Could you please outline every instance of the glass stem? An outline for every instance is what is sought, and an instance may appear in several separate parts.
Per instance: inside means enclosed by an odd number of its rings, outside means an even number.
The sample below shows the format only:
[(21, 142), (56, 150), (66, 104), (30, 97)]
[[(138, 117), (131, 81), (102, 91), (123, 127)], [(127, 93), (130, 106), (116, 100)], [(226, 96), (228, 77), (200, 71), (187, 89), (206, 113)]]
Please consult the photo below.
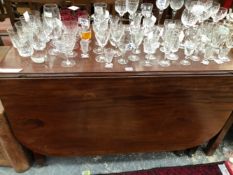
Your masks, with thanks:
[(178, 11), (174, 10), (172, 12), (172, 18), (174, 21), (176, 14), (176, 12)]
[(162, 13), (163, 15), (163, 10), (159, 10), (158, 23), (159, 25), (161, 23)]

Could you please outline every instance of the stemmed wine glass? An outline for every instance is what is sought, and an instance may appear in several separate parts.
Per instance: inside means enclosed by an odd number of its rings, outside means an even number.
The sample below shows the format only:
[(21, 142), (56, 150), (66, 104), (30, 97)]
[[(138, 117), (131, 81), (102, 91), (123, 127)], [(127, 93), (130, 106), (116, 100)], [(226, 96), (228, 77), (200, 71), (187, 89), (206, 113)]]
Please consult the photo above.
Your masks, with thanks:
[(198, 19), (196, 15), (195, 15), (190, 11), (186, 9), (185, 8), (182, 14), (181, 19), (181, 20), (183, 24), (186, 28), (191, 27), (193, 27), (198, 21)]
[[(71, 21), (64, 21), (62, 22), (63, 26), (62, 28), (64, 33), (71, 33), (75, 36), (77, 36), (78, 30), (78, 22), (74, 20), (69, 20)], [(72, 50), (69, 50), (71, 51), (67, 54), (71, 57), (73, 57), (77, 56), (77, 52), (76, 52)]]
[(184, 0), (170, 0), (170, 6), (172, 9), (172, 19), (174, 19), (177, 11), (182, 8), (182, 7), (184, 4)]
[(124, 31), (124, 33), (120, 40), (117, 44), (119, 49), (121, 53), (121, 57), (118, 59), (118, 63), (124, 65), (128, 63), (128, 60), (125, 59), (125, 55), (128, 49), (129, 41), (130, 43), (129, 39), (129, 35), (127, 31)]
[(131, 40), (134, 45), (133, 55), (130, 55), (128, 59), (131, 61), (137, 61), (139, 60), (139, 56), (137, 56), (138, 53), (139, 55), (140, 51), (138, 48), (141, 43), (142, 43), (144, 35), (143, 31), (144, 30), (139, 27), (136, 28), (131, 31)]
[(156, 0), (156, 5), (159, 10), (158, 24), (159, 24), (164, 10), (169, 6), (170, 0)]
[(126, 0), (116, 0), (115, 3), (115, 9), (117, 13), (118, 13), (121, 18), (122, 19), (124, 15), (127, 11), (126, 4)]
[(100, 46), (102, 50), (102, 54), (96, 57), (96, 61), (101, 63), (104, 62), (105, 62), (105, 57), (103, 53), (104, 48), (107, 44), (110, 36), (110, 29), (108, 25), (107, 24), (106, 28), (104, 27), (100, 27), (95, 29), (95, 36), (99, 46)]
[(186, 65), (191, 65), (191, 62), (189, 60), (191, 55), (194, 53), (195, 49), (195, 43), (194, 43), (191, 41), (186, 41), (184, 45), (184, 49), (185, 59), (184, 59), (179, 63), (183, 65), (184, 65), (188, 66)]
[(97, 18), (100, 17), (104, 16), (107, 8), (107, 4), (103, 2), (97, 2), (95, 3), (94, 4), (94, 13)]
[(151, 17), (153, 8), (153, 4), (151, 3), (142, 3), (141, 6), (141, 12), (143, 16), (148, 18)]
[(72, 33), (63, 33), (61, 41), (62, 44), (60, 49), (62, 49), (60, 50), (64, 53), (65, 57), (65, 60), (62, 61), (61, 66), (64, 67), (72, 67), (77, 63), (73, 60), (69, 59), (70, 55), (69, 57), (70, 51), (71, 53), (74, 48), (76, 43), (76, 36)]
[(125, 30), (124, 26), (120, 23), (120, 24), (113, 25), (113, 27), (111, 24), (111, 36), (110, 34), (111, 40), (112, 40), (115, 47), (116, 48), (115, 52), (115, 56), (119, 56), (122, 54), (118, 52), (120, 51), (116, 49), (119, 48), (118, 47), (118, 43), (119, 43), (121, 39), (124, 34)]
[(139, 4), (139, 0), (127, 0), (126, 3), (127, 12), (131, 15), (129, 17), (131, 20), (133, 16), (136, 12), (138, 8)]
[[(60, 13), (57, 4), (45, 4), (43, 7), (43, 19), (44, 23), (50, 34), (49, 33), (49, 38), (52, 39), (52, 44), (54, 44), (54, 41), (61, 37), (62, 31), (62, 25)], [(53, 55), (57, 55), (58, 54), (58, 50), (55, 48), (49, 50), (49, 54)]]
[(221, 20), (225, 18), (227, 14), (228, 10), (227, 8), (221, 7), (220, 7), (218, 11), (216, 12), (218, 13), (215, 13), (211, 16), (213, 20), (214, 23), (216, 23)]

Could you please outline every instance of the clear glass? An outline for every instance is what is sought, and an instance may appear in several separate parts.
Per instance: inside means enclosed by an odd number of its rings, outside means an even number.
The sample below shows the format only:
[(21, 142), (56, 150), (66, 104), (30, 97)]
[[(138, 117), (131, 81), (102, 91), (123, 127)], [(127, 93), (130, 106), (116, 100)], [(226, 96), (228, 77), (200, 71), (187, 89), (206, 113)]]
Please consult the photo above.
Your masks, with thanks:
[[(51, 31), (49, 35), (50, 40), (52, 40), (51, 45), (53, 46), (54, 41), (61, 37), (62, 31), (62, 25), (60, 13), (57, 4), (44, 4), (43, 9), (43, 20), (45, 27), (49, 29)], [(53, 48), (49, 50), (49, 54), (52, 55), (56, 55), (60, 52), (59, 51), (55, 49), (57, 48)]]
[(172, 9), (172, 18), (174, 19), (176, 15), (176, 12), (180, 9), (181, 9), (184, 4), (184, 0), (170, 0), (170, 6)]
[(155, 59), (154, 58), (153, 55), (155, 52), (156, 48), (154, 43), (149, 38), (145, 38), (143, 42), (143, 47), (144, 51), (146, 54), (145, 59), (143, 63), (143, 66), (148, 67), (152, 66), (151, 60)]
[(156, 0), (156, 5), (159, 10), (158, 24), (159, 23), (160, 25), (160, 21), (164, 10), (169, 6), (170, 0)]
[(124, 65), (128, 63), (129, 62), (125, 59), (125, 55), (127, 50), (127, 44), (125, 43), (120, 43), (119, 42), (118, 47), (121, 53), (121, 57), (118, 59), (118, 63)]
[(64, 67), (72, 67), (77, 63), (72, 59), (70, 59), (69, 53), (73, 50), (76, 43), (76, 38), (74, 34), (70, 33), (63, 33), (61, 41), (62, 43), (62, 49), (61, 47), (63, 54), (64, 52), (65, 58), (66, 59), (62, 61), (61, 66)]
[(139, 0), (127, 0), (126, 3), (127, 11), (130, 15), (130, 18), (132, 18), (132, 17), (136, 12), (138, 8), (139, 4)]
[(213, 16), (219, 11), (220, 7), (220, 3), (216, 2), (213, 2), (213, 3), (210, 9), (209, 10), (209, 14), (210, 12), (211, 16)]
[(191, 55), (194, 53), (195, 49), (195, 45), (194, 43), (190, 41), (186, 41), (184, 47), (184, 49), (185, 59), (181, 60), (180, 63), (181, 64), (186, 66), (191, 65), (191, 62), (189, 60)]
[(208, 65), (210, 61), (208, 60), (211, 60), (214, 54), (214, 51), (212, 47), (206, 46), (205, 50), (204, 51), (204, 57), (201, 63), (205, 65)]
[(198, 21), (198, 20), (197, 16), (192, 13), (186, 9), (185, 8), (182, 14), (181, 19), (183, 25), (188, 28), (189, 27), (193, 27)]
[(117, 13), (118, 13), (120, 17), (123, 17), (124, 15), (127, 11), (126, 4), (126, 0), (116, 0), (115, 3), (115, 9)]
[(95, 15), (100, 16), (106, 15), (105, 14), (105, 13), (107, 9), (107, 3), (101, 2), (97, 2), (95, 3), (94, 4), (94, 11)]
[(142, 3), (141, 6), (141, 12), (144, 17), (150, 17), (152, 15), (153, 5), (152, 3)]
[(220, 46), (218, 57), (221, 62), (222, 60), (222, 63), (227, 62), (231, 61), (230, 60), (229, 56), (228, 55), (230, 51), (231, 48), (225, 47), (227, 46), (222, 46), (221, 48)]
[(90, 41), (88, 40), (81, 40), (80, 42), (81, 52), (82, 50), (81, 58), (89, 58), (89, 54), (88, 53), (89, 49), (89, 45)]
[(32, 46), (28, 36), (27, 33), (21, 33), (20, 37), (18, 39), (15, 44), (16, 44), (16, 47), (20, 56), (23, 57), (28, 57), (32, 56), (32, 55), (34, 51), (33, 47)]
[(139, 50), (139, 47), (143, 40), (144, 35), (143, 31), (144, 30), (140, 28), (136, 28), (133, 32), (132, 30), (131, 36), (131, 40), (134, 45), (133, 54), (128, 57), (129, 60), (134, 62), (139, 60), (140, 59), (138, 55), (139, 54), (142, 52)]
[(16, 49), (17, 42), (19, 39), (19, 37), (17, 33), (14, 29), (10, 28), (9, 29), (8, 27), (7, 32), (11, 40), (13, 47), (15, 47)]
[[(100, 29), (95, 32), (95, 36), (99, 46), (101, 47), (102, 51), (102, 53), (103, 53), (103, 50), (106, 45), (107, 45), (110, 35), (110, 29), (108, 28), (109, 29), (105, 29), (103, 30), (102, 28), (98, 28)], [(102, 55), (97, 56), (96, 59), (97, 62), (105, 62), (105, 58), (104, 54), (101, 54)]]
[(227, 14), (228, 10), (227, 8), (221, 7), (220, 7), (218, 11), (216, 12), (218, 13), (215, 13), (211, 16), (213, 20), (214, 23), (216, 23), (221, 20), (225, 18)]
[(114, 26), (111, 26), (111, 40), (113, 41), (115, 48), (115, 54), (116, 52), (115, 56), (117, 57), (121, 55), (121, 54), (118, 49), (118, 43), (119, 43), (121, 39), (124, 34), (125, 30), (124, 26), (122, 24), (118, 24)]
[(106, 64), (105, 62), (105, 68), (112, 68), (113, 66), (112, 62), (114, 55), (114, 49), (110, 48), (105, 48), (104, 51), (105, 56), (105, 60)]
[(192, 10), (192, 5), (193, 1), (195, 3), (197, 3), (197, 0), (186, 0), (185, 3), (185, 8), (190, 11)]

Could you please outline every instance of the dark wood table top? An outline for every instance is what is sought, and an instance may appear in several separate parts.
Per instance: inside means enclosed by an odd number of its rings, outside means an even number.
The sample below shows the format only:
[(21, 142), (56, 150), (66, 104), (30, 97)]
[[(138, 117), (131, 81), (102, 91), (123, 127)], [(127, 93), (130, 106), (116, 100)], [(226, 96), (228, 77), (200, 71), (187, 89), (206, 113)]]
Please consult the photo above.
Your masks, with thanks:
[[(6, 47), (0, 47), (0, 68), (22, 68), (23, 70), (19, 73), (0, 73), (1, 78), (7, 77), (11, 78), (18, 77), (26, 78), (27, 77), (65, 77), (76, 76), (85, 77), (92, 76), (97, 77), (128, 76), (149, 76), (166, 75), (166, 76), (183, 75), (232, 75), (233, 71), (233, 61), (226, 63), (220, 65), (212, 61), (209, 65), (204, 65), (199, 62), (194, 62), (189, 66), (183, 66), (178, 62), (185, 57), (182, 49), (178, 52), (180, 59), (177, 61), (173, 61), (170, 67), (165, 68), (158, 65), (158, 60), (163, 59), (164, 55), (157, 49), (156, 55), (157, 59), (152, 67), (143, 67), (142, 62), (145, 58), (145, 54), (141, 52), (140, 56), (141, 58), (139, 62), (133, 62), (129, 61), (127, 65), (121, 65), (117, 63), (117, 58), (114, 58), (113, 63), (113, 69), (108, 69), (104, 67), (104, 63), (97, 63), (95, 60), (96, 55), (91, 51), (90, 54), (90, 58), (84, 59), (80, 58), (81, 51), (77, 48), (78, 56), (75, 58), (76, 64), (74, 67), (68, 68), (61, 67), (61, 62), (63, 58), (60, 56), (48, 56), (48, 61), (42, 64), (33, 63), (30, 58), (23, 58), (19, 56), (17, 50), (14, 48), (4, 46)], [(133, 68), (133, 71), (126, 71), (125, 68), (128, 67)], [(230, 57), (233, 58), (232, 52), (229, 53)], [(95, 48), (92, 44), (90, 48)], [(130, 51), (126, 54), (129, 55)]]

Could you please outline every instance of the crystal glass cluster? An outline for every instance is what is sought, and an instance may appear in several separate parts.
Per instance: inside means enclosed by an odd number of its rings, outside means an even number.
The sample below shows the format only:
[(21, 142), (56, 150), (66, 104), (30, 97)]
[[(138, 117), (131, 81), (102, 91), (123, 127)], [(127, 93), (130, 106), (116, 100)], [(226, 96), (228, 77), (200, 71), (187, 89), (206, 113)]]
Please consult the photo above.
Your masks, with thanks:
[[(19, 21), (15, 23), (15, 29), (9, 29), (8, 32), (14, 47), (17, 48), (19, 55), (23, 57), (30, 57), (35, 63), (42, 63), (46, 60), (47, 54), (54, 55), (60, 55), (64, 58), (61, 64), (64, 67), (73, 67), (76, 63), (74, 58), (78, 56), (75, 50), (77, 47), (77, 42), (80, 46), (80, 54), (81, 58), (89, 58), (90, 49), (96, 56), (95, 58), (96, 62), (105, 64), (105, 68), (112, 68), (114, 64), (126, 65), (129, 63), (137, 63), (148, 68), (155, 65), (163, 67), (168, 67), (174, 63), (185, 66), (191, 65), (194, 62), (200, 61), (202, 64), (207, 65), (211, 62), (218, 64), (222, 64), (230, 61), (228, 54), (233, 45), (233, 15), (232, 10), (228, 10), (212, 0), (172, 0), (156, 0), (156, 5), (160, 12), (158, 19), (153, 15), (153, 3), (145, 3), (139, 4), (139, 0), (115, 0), (115, 10), (119, 16), (113, 16), (109, 13), (107, 4), (102, 2), (94, 3), (94, 13), (90, 18), (88, 15), (79, 17), (78, 21), (75, 20), (61, 21), (58, 5), (54, 4), (44, 4), (42, 18), (39, 14), (33, 15), (25, 14)], [(170, 5), (173, 11), (173, 19), (165, 19), (163, 26), (160, 23), (162, 12)], [(185, 6), (180, 20), (174, 20), (177, 11)], [(129, 14), (129, 24), (124, 24), (123, 16), (127, 13)], [(89, 46), (92, 41), (92, 47)], [(92, 38), (92, 31), (94, 35)]]

